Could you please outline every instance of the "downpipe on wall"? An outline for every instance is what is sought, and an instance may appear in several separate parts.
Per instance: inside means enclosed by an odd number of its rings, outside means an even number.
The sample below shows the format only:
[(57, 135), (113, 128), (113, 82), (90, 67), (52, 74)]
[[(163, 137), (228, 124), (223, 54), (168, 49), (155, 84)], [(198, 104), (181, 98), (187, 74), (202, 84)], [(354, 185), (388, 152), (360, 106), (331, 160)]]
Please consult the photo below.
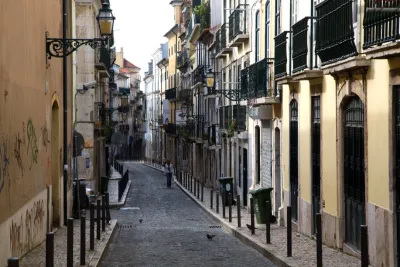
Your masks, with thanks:
[[(68, 153), (67, 146), (68, 148), (67, 133), (68, 135), (67, 120), (68, 116), (67, 111), (68, 111), (67, 104), (68, 104), (67, 97), (68, 97), (67, 90), (67, 57), (63, 56), (63, 116), (63, 167), (64, 165), (63, 172), (63, 208), (64, 226), (67, 226), (68, 209), (67, 196), (68, 172)], [(63, 20), (62, 24), (63, 28), (63, 54), (65, 55), (67, 47), (66, 45), (67, 31), (67, 0), (62, 0), (62, 10)]]

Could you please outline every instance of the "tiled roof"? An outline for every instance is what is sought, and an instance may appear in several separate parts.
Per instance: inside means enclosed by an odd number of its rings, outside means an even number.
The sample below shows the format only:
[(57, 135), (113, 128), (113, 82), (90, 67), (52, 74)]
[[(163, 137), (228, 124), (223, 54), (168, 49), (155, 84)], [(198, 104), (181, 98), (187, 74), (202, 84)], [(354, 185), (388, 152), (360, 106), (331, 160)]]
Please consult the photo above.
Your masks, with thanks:
[(119, 69), (120, 73), (131, 73), (131, 71), (125, 68), (121, 68)]
[(126, 68), (139, 68), (124, 58), (123, 61), (123, 67)]

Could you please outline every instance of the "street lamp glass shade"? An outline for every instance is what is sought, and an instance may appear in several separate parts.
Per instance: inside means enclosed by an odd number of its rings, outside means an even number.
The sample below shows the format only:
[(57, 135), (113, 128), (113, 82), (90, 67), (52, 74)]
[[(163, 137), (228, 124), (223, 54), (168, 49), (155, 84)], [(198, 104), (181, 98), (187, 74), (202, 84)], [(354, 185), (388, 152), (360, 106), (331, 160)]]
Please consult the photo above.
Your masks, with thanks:
[(206, 75), (206, 83), (207, 87), (211, 89), (212, 88), (214, 87), (215, 83), (215, 73), (211, 72), (211, 71), (210, 69)]
[(109, 3), (105, 2), (104, 4), (103, 2), (103, 6), (99, 11), (99, 15), (98, 13), (97, 19), (99, 26), (101, 36), (112, 36), (113, 34), (113, 29), (115, 17), (114, 17), (111, 9), (110, 8)]

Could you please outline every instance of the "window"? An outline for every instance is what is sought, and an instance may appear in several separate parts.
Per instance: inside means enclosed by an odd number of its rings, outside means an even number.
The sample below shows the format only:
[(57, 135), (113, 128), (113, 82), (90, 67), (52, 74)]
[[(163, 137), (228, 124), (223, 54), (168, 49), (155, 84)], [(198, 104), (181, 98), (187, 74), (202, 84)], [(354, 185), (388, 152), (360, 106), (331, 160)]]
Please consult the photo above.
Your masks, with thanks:
[(269, 58), (270, 56), (270, 3), (269, 0), (266, 4), (266, 9), (265, 7), (266, 13), (266, 17), (265, 34), (265, 58)]
[(298, 0), (293, 0), (292, 3), (292, 24), (296, 23), (297, 22), (297, 18), (298, 4)]
[(279, 35), (281, 31), (280, 24), (280, 12), (281, 4), (281, 0), (275, 0), (276, 5), (275, 16), (275, 36)]
[(258, 10), (256, 14), (255, 29), (255, 33), (256, 31), (255, 38), (255, 56), (256, 62), (259, 61), (260, 57), (260, 13)]

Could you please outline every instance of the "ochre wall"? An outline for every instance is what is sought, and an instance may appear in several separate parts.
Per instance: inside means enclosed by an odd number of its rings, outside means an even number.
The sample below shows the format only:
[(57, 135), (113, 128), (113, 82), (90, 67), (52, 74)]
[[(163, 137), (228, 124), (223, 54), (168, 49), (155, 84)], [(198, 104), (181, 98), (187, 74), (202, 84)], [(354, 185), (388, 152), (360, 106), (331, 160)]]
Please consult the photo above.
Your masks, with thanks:
[(336, 142), (337, 137), (336, 130), (336, 118), (337, 114), (336, 103), (336, 84), (334, 79), (330, 75), (325, 75), (323, 79), (321, 99), (321, 165), (322, 201), (325, 205), (324, 212), (334, 216), (338, 216), (338, 198), (337, 153)]

